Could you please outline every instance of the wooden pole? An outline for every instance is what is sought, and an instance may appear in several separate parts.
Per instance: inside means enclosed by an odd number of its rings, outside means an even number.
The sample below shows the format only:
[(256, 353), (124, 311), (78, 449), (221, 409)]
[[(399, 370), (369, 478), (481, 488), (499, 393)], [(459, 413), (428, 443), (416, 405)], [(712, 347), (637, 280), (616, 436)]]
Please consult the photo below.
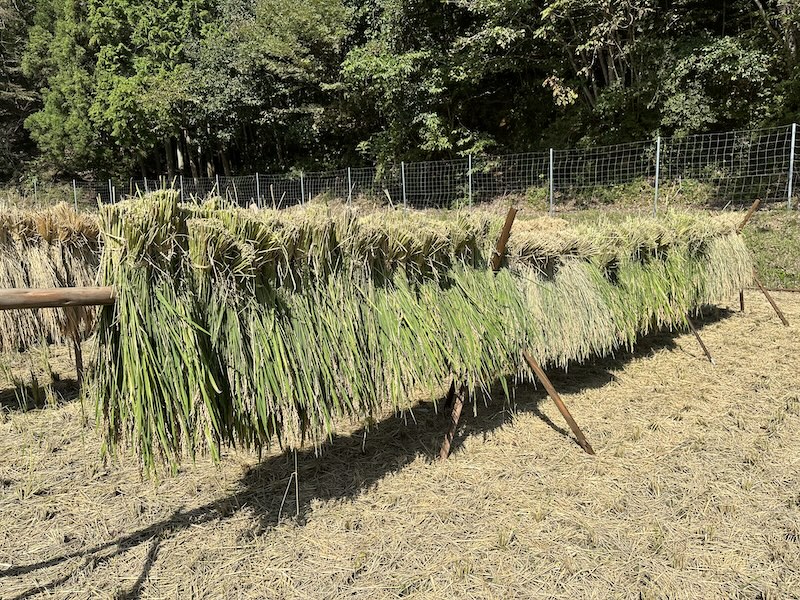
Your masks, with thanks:
[(455, 388), (455, 378), (451, 379), (451, 383), (444, 402), (443, 409), (444, 412), (451, 411), (454, 402), (456, 389)]
[[(445, 408), (452, 406), (451, 419), (450, 426), (442, 445), (440, 453), (440, 459), (446, 459), (449, 455), (452, 442), (455, 436), (463, 406), (465, 391), (463, 385), (456, 395), (456, 383), (454, 379), (451, 383), (445, 403)], [(510, 207), (491, 261), (492, 270), (496, 272), (500, 269), (512, 226), (518, 211), (515, 207)]]
[(541, 368), (528, 351), (523, 351), (523, 355), (526, 361), (539, 379), (563, 416), (577, 439), (578, 443), (585, 452), (591, 455), (596, 454), (585, 436), (565, 405), (549, 379)]
[(77, 382), (80, 387), (83, 381), (84, 369), (80, 336), (77, 331), (73, 333), (72, 340), (75, 357)]
[(65, 288), (28, 289), (6, 289), (0, 290), (0, 310), (71, 307), (73, 306), (108, 305), (114, 304), (115, 296), (112, 287), (67, 287)]
[[(465, 392), (463, 385), (454, 398), (452, 411), (451, 415), (450, 426), (441, 447), (439, 458), (442, 460), (447, 459), (450, 453), (452, 442), (456, 433), (458, 424), (463, 407)], [(453, 383), (450, 389), (454, 390), (455, 383)]]
[(707, 358), (712, 365), (715, 365), (715, 361), (704, 343), (695, 327), (690, 318), (687, 317), (687, 321), (688, 325), (691, 330), (704, 353)]
[(736, 230), (737, 232), (741, 232), (745, 226), (759, 207), (762, 199), (756, 199), (751, 206), (747, 212), (744, 218)]
[[(753, 279), (759, 289), (764, 295), (780, 319), (784, 326), (789, 326), (789, 322), (772, 297), (763, 285), (759, 279), (755, 267), (753, 270)], [(760, 205), (761, 200), (757, 199), (751, 206), (740, 225), (739, 225), (736, 232), (740, 233)], [(744, 310), (744, 303), (743, 292), (740, 292), (740, 307), (743, 312)]]
[(491, 265), (494, 272), (499, 271), (505, 251), (515, 217), (518, 211), (515, 207), (510, 207), (493, 255), (491, 261)]
[(784, 326), (788, 327), (789, 323), (788, 321), (770, 294), (762, 284), (759, 279), (754, 268), (753, 275), (754, 281), (760, 290), (764, 295), (782, 322)]

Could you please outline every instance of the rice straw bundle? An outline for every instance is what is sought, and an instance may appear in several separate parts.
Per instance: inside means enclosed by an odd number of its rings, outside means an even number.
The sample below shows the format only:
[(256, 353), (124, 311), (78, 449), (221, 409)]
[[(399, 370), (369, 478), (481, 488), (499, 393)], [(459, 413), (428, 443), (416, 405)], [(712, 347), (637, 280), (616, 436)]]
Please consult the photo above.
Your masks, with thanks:
[(179, 204), (175, 195), (166, 193), (135, 203), (104, 207), (101, 216), (105, 246), (101, 269), (104, 284), (116, 287), (117, 306), (103, 308), (96, 368), (90, 392), (96, 399), (111, 448), (121, 441), (132, 444), (148, 469), (163, 459), (175, 464), (183, 456), (206, 450), (218, 457), (221, 444), (260, 448), (275, 442), (295, 447), (307, 442), (321, 445), (341, 418), (369, 422), (387, 408), (402, 409), (419, 390), (435, 390), (452, 375), (476, 395), (498, 381), (505, 387), (529, 376), (520, 360), (521, 349), (530, 349), (542, 364), (563, 364), (612, 351), (654, 328), (680, 326), (697, 307), (731, 297), (750, 277), (752, 262), (742, 242), (730, 225), (705, 217), (678, 215), (573, 229), (558, 221), (527, 222), (511, 235), (509, 267), (494, 275), (486, 266), (502, 220), (468, 213), (446, 220), (437, 215), (387, 211), (361, 217), (346, 210), (251, 211)]
[[(77, 213), (64, 202), (46, 210), (30, 211), (13, 208), (0, 212), (0, 288), (44, 288), (92, 285), (97, 276), (99, 228), (96, 219)], [(69, 340), (85, 338), (91, 333), (95, 311), (92, 307), (75, 307), (67, 309), (48, 309), (0, 311), (0, 350), (24, 349), (43, 340), (53, 343), (63, 343)]]

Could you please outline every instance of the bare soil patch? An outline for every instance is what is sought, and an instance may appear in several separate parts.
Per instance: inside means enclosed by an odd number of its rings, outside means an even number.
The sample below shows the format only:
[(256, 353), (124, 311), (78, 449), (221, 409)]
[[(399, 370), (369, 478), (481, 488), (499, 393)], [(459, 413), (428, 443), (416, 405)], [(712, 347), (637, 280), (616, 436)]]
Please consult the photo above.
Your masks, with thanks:
[[(793, 325), (785, 329), (758, 292), (747, 292), (747, 313), (724, 312), (703, 322), (700, 331), (718, 365), (708, 364), (690, 333), (651, 335), (632, 353), (550, 374), (598, 454), (590, 458), (579, 449), (551, 401), (534, 387), (518, 388), (513, 412), (499, 401), (467, 415), (451, 459), (434, 461), (447, 421), (424, 402), (404, 417), (388, 418), (364, 436), (360, 429), (339, 437), (319, 457), (311, 450), (299, 455), (299, 517), (293, 485), (283, 498), (294, 466), (292, 456), (278, 452), (262, 457), (230, 451), (218, 467), (202, 460), (159, 482), (142, 481), (134, 459), (104, 466), (99, 459), (100, 442), (78, 402), (68, 394), (57, 404), (23, 412), (8, 401), (0, 409), (0, 598), (549, 598), (800, 598), (800, 338), (800, 294), (774, 294)], [(64, 379), (72, 377), (69, 361), (64, 361)]]

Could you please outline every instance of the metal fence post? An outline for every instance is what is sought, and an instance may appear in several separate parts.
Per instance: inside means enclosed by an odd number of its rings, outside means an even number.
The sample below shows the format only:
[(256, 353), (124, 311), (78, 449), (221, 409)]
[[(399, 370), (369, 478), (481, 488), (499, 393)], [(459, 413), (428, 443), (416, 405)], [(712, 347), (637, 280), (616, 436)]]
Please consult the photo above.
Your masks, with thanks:
[(108, 183), (109, 203), (113, 203), (113, 187), (112, 180), (108, 178)]
[(404, 161), (401, 161), (401, 172), (402, 192), (403, 204), (406, 209), (407, 207), (406, 185), (405, 172), (405, 165)]
[(74, 178), (72, 181), (73, 191), (74, 206), (76, 213), (78, 209), (77, 200), (77, 190), (76, 181)]
[(472, 165), (473, 161), (471, 152), (468, 156), (468, 202), (471, 206), (473, 202), (472, 198), (473, 192)]
[(215, 175), (215, 179), (216, 189), (217, 195), (221, 197), (220, 179), (218, 174)]
[(791, 143), (789, 163), (788, 178), (787, 200), (788, 208), (791, 209), (792, 207), (793, 179), (793, 167), (795, 154), (796, 132), (797, 124), (792, 122), (791, 135)]
[(554, 173), (554, 151), (552, 147), (549, 150), (549, 193), (549, 213), (552, 215), (554, 212), (554, 185), (553, 181)]
[(180, 187), (180, 195), (181, 201), (183, 204), (184, 200), (184, 186), (183, 177), (181, 174), (179, 179)]
[(347, 168), (348, 190), (348, 203), (352, 203), (352, 187), (351, 168), (349, 167)]
[(655, 187), (654, 194), (653, 215), (655, 216), (657, 213), (658, 197), (659, 191), (660, 169), (660, 164), (661, 136), (659, 135), (656, 142), (656, 151), (655, 174)]
[(304, 179), (304, 175), (302, 171), (301, 170), (300, 177), (301, 201), (301, 203), (306, 203), (305, 196)]

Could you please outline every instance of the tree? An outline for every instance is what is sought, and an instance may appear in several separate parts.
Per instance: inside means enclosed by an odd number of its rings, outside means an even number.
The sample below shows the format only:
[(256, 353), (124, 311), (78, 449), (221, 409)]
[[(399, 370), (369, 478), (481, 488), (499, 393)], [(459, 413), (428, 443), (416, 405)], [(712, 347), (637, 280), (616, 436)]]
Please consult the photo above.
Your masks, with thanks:
[(30, 142), (23, 126), (24, 120), (37, 105), (38, 97), (21, 69), (22, 53), (27, 35), (27, 30), (34, 8), (26, 1), (0, 0), (0, 178), (9, 178), (20, 174), (24, 163), (29, 157), (32, 150)]

